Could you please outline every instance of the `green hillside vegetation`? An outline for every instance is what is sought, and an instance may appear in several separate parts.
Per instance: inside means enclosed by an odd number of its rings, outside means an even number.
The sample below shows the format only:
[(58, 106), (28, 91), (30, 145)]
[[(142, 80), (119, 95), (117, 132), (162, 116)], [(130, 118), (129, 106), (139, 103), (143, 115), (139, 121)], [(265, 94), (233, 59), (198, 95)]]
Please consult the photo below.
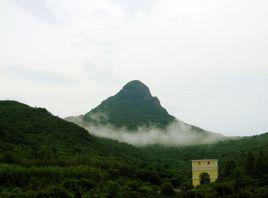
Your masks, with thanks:
[[(268, 197), (268, 171), (267, 167), (268, 161), (268, 134), (232, 140), (223, 141), (216, 144), (182, 147), (166, 147), (158, 145), (147, 147), (138, 148), (111, 140), (93, 137), (81, 127), (54, 116), (43, 108), (35, 108), (13, 101), (0, 101), (0, 197), (75, 197), (194, 197), (264, 197)], [(219, 159), (220, 176), (219, 181), (213, 184), (207, 184), (193, 190), (191, 184), (191, 168), (190, 159), (214, 158)]]
[(75, 193), (81, 194), (85, 197), (98, 197), (102, 196), (107, 197), (117, 195), (123, 197), (130, 193), (137, 197), (149, 195), (153, 195), (157, 196), (159, 188), (166, 177), (178, 177), (178, 174), (171, 169), (166, 169), (160, 162), (156, 162), (149, 154), (145, 154), (139, 149), (129, 145), (106, 139), (97, 138), (92, 136), (84, 129), (76, 125), (54, 116), (46, 110), (41, 108), (33, 108), (23, 104), (13, 101), (1, 101), (0, 104), (0, 176), (0, 197), (73, 197)]
[[(176, 119), (168, 114), (167, 110), (162, 107), (157, 97), (152, 96), (148, 87), (138, 80), (135, 80), (128, 83), (115, 95), (103, 101), (100, 105), (93, 109), (88, 113), (84, 116), (84, 120), (98, 124), (106, 124), (108, 123), (113, 125), (116, 127), (125, 127), (130, 130), (135, 130), (139, 126), (149, 126), (153, 125), (159, 128), (164, 128), (173, 121)], [(97, 117), (97, 119), (93, 119)]]

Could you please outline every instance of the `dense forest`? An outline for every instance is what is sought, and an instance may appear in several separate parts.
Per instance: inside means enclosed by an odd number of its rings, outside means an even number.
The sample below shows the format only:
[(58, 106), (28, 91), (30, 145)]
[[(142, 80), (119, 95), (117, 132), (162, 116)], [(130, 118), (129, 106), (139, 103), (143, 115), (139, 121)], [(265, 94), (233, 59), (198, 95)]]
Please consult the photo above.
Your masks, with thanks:
[[(268, 198), (268, 134), (223, 141), (215, 144), (178, 147), (170, 147), (158, 145), (143, 147), (135, 147), (130, 145), (92, 136), (82, 128), (53, 115), (43, 108), (35, 108), (13, 101), (0, 101), (0, 197), (28, 197), (32, 198), (51, 197), (168, 197), (187, 197), (191, 198), (214, 197)], [(191, 159), (214, 158), (219, 160), (219, 180), (213, 184), (206, 183), (194, 189), (191, 183)]]

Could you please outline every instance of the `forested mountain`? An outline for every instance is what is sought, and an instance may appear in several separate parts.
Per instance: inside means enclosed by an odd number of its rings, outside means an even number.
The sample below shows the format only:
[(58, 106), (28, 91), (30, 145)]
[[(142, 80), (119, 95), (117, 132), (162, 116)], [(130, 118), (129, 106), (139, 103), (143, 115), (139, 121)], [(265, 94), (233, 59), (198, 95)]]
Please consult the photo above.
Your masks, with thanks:
[[(137, 148), (129, 145), (106, 139), (99, 138), (92, 136), (84, 129), (76, 125), (54, 116), (45, 109), (32, 107), (13, 101), (0, 101), (0, 197), (79, 197), (214, 197), (268, 197), (268, 171), (267, 167), (268, 159), (268, 134), (223, 141), (215, 144), (179, 147), (170, 147), (158, 145)], [(190, 159), (219, 158), (219, 181), (213, 184), (200, 186), (194, 190), (191, 185), (191, 168)]]
[(105, 100), (99, 105), (83, 116), (83, 120), (90, 123), (98, 125), (110, 124), (118, 128), (125, 127), (130, 130), (136, 129), (140, 126), (150, 126), (152, 125), (156, 127), (163, 128), (167, 127), (175, 118), (169, 114), (168, 114), (167, 110), (162, 107), (158, 98), (152, 96), (150, 91), (148, 87), (140, 81), (135, 80), (130, 82), (129, 82), (115, 95), (110, 97)]
[[(153, 139), (159, 140), (150, 144), (158, 143), (168, 145), (202, 144), (216, 142), (225, 138), (223, 135), (210, 132), (189, 124), (177, 119), (168, 113), (166, 109), (162, 107), (158, 98), (157, 97), (153, 97), (148, 87), (139, 80), (129, 81), (117, 94), (108, 98), (95, 108), (83, 115), (65, 118), (65, 120), (75, 123), (87, 129), (92, 134), (103, 137), (109, 137), (127, 143), (132, 143), (132, 141), (123, 140), (115, 134), (111, 136), (111, 133), (118, 133), (123, 132), (128, 133), (132, 133), (131, 136), (137, 132), (141, 132), (145, 134), (153, 131)], [(104, 128), (115, 129), (103, 135), (103, 131), (109, 131)], [(141, 142), (134, 142), (133, 145), (139, 145)], [(145, 136), (140, 139), (147, 139)]]
[(106, 122), (115, 126), (116, 127), (125, 127), (128, 129), (137, 129), (138, 126), (148, 126), (152, 125), (157, 127), (164, 128), (173, 121), (176, 119), (168, 114), (167, 110), (162, 107), (158, 98), (152, 96), (149, 89), (146, 85), (139, 81), (135, 80), (127, 83), (117, 94), (103, 101), (100, 105), (93, 109), (88, 113), (84, 115), (84, 120), (96, 122), (100, 121), (102, 125)]
[[(0, 148), (2, 152), (6, 150), (16, 155), (16, 151), (19, 151), (18, 156), (13, 156), (19, 160), (24, 157), (31, 159), (37, 159), (49, 161), (49, 156), (43, 156), (46, 155), (52, 155), (55, 157), (64, 157), (71, 155), (78, 155), (81, 153), (86, 153), (93, 155), (100, 153), (109, 155), (118, 147), (123, 150), (130, 148), (134, 152), (138, 154), (139, 151), (136, 148), (126, 144), (120, 143), (110, 140), (97, 138), (91, 135), (84, 129), (72, 123), (66, 121), (58, 117), (54, 116), (44, 108), (33, 108), (27, 105), (14, 101), (0, 101)], [(1, 156), (3, 159), (3, 152)]]

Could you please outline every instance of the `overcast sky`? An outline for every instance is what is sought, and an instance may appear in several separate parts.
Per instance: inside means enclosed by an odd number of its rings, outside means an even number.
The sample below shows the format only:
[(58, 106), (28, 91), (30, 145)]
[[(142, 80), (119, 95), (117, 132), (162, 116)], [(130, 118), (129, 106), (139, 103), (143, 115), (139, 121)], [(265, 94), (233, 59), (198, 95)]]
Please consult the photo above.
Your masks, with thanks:
[(52, 113), (61, 117), (83, 114), (87, 112), (109, 96), (114, 95), (127, 82), (134, 79), (139, 79), (149, 86), (153, 95), (158, 96), (162, 104), (171, 114), (184, 121), (208, 130), (229, 135), (250, 135), (268, 132), (268, 11), (268, 0), (263, 0), (76, 0), (0, 0), (0, 99), (11, 99), (26, 103), (32, 106), (46, 107)]

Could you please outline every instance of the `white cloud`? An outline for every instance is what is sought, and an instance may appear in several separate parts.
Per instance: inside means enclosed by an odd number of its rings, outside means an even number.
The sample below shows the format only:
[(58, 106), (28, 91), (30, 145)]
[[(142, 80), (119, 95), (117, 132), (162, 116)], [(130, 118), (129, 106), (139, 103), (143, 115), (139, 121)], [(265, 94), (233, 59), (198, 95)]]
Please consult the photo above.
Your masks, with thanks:
[[(191, 145), (202, 144), (215, 143), (222, 140), (226, 139), (226, 137), (219, 134), (215, 134), (210, 132), (206, 132), (198, 130), (196, 130), (190, 126), (180, 121), (176, 121), (170, 124), (165, 130), (157, 128), (153, 126), (148, 127), (144, 127), (140, 126), (137, 130), (130, 131), (125, 128), (116, 128), (112, 125), (109, 124), (96, 126), (96, 125), (84, 121), (80, 115), (76, 117), (72, 117), (66, 118), (66, 120), (77, 124), (86, 129), (91, 134), (99, 137), (103, 137), (112, 139), (137, 146), (146, 146), (155, 144), (179, 146)], [(107, 115), (98, 113), (97, 115), (90, 115), (95, 120), (103, 120), (107, 119)]]
[(11, 0), (14, 4), (25, 10), (25, 11), (30, 13), (35, 17), (36, 17), (40, 20), (44, 21), (48, 23), (52, 23), (59, 22), (60, 19), (57, 13), (53, 11), (55, 10), (50, 7), (54, 5), (50, 4), (53, 2), (50, 0), (42, 1), (44, 0), (28, 0), (24, 1), (18, 0)]
[(111, 0), (114, 4), (115, 5), (121, 7), (122, 10), (128, 14), (132, 15), (143, 14), (147, 15), (160, 1), (161, 0), (137, 0), (133, 1), (129, 0)]

